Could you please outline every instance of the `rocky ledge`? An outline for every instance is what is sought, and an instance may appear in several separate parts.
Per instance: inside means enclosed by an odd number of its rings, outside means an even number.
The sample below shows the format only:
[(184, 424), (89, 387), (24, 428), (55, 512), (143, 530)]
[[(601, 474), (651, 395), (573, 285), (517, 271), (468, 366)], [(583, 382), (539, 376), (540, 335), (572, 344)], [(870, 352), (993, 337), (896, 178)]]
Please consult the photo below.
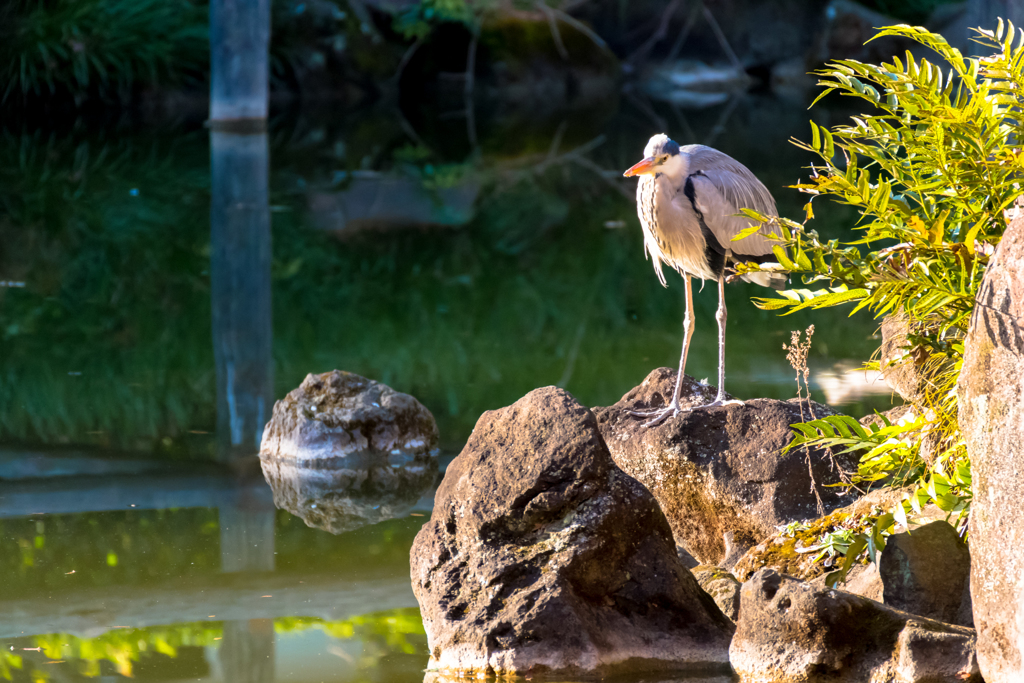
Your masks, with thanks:
[[(904, 492), (871, 493), (818, 518), (807, 463), (818, 486), (838, 480), (830, 457), (823, 453), (782, 454), (804, 404), (756, 399), (744, 404), (689, 412), (649, 429), (626, 411), (663, 406), (675, 374), (660, 369), (614, 407), (590, 411), (562, 389), (535, 390), (511, 406), (483, 414), (462, 453), (451, 463), (436, 496), (432, 517), (416, 537), (411, 554), (412, 584), (421, 608), (430, 648), (430, 678), (519, 675), (602, 676), (649, 671), (739, 674), (743, 683), (981, 683), (975, 630), (951, 622), (970, 624), (970, 554), (954, 528), (943, 519), (918, 518), (930, 522), (891, 536), (873, 565), (856, 566), (846, 587), (865, 595), (824, 587), (820, 563), (807, 564), (823, 534), (892, 505)], [(733, 566), (744, 530), (754, 537), (775, 531)], [(714, 390), (686, 379), (687, 402), (706, 401)], [(688, 571), (680, 535), (697, 556), (718, 558)], [(826, 511), (842, 501), (832, 488), (819, 491)], [(771, 526), (795, 518), (810, 521), (778, 530)], [(671, 509), (676, 535), (660, 506)], [(785, 575), (791, 570), (812, 581)]]
[[(677, 542), (702, 563), (731, 565), (744, 551), (775, 533), (778, 526), (819, 517), (817, 492), (826, 513), (851, 502), (842, 488), (832, 486), (840, 481), (838, 467), (855, 468), (854, 461), (837, 461), (822, 449), (782, 451), (793, 440), (792, 423), (837, 414), (833, 409), (818, 403), (757, 399), (734, 405), (685, 412), (654, 427), (644, 427), (644, 420), (629, 413), (667, 406), (678, 374), (670, 368), (658, 368), (613, 406), (595, 409), (602, 434), (616, 464), (650, 490), (667, 516)], [(685, 376), (681, 402), (685, 408), (713, 400), (716, 389)]]
[(639, 483), (615, 466), (593, 414), (565, 391), (550, 387), (533, 391), (512, 406), (483, 414), (462, 453), (452, 462), (436, 494), (433, 515), (417, 536), (410, 553), (413, 589), (420, 604), (431, 653), (429, 669), (461, 675), (585, 674), (651, 670), (728, 671), (728, 648), (734, 626), (678, 559), (670, 527), (653, 496)]

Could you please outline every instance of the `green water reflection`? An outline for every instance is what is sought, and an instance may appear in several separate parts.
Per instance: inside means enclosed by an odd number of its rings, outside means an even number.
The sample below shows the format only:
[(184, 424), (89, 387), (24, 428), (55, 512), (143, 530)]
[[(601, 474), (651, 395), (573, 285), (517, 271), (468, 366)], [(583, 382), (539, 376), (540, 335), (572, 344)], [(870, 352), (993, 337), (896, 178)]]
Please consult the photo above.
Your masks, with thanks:
[[(217, 509), (178, 509), (172, 510), (118, 511), (57, 515), (38, 515), (26, 518), (0, 519), (0, 570), (4, 597), (56, 596), (106, 587), (145, 586), (160, 585), (172, 580), (198, 582), (222, 572), (222, 528)], [(369, 526), (336, 536), (306, 526), (300, 519), (284, 511), (273, 511), (270, 535), (253, 539), (254, 544), (261, 544), (271, 557), (271, 568), (278, 572), (295, 573), (322, 571), (350, 579), (408, 575), (408, 548), (426, 517), (421, 513)]]
[[(480, 148), (467, 156), (447, 157), (447, 136), (411, 141), (393, 117), (372, 113), (340, 122), (285, 121), (270, 135), (274, 394), (279, 398), (308, 372), (342, 368), (374, 378), (416, 395), (436, 414), (444, 443), (457, 449), (482, 411), (510, 403), (537, 385), (561, 384), (591, 406), (613, 402), (657, 366), (676, 363), (681, 329), (682, 289), (677, 279), (667, 291), (659, 286), (645, 259), (628, 184), (613, 176), (633, 162), (655, 124), (627, 108), (578, 120), (569, 115), (513, 135), (505, 118), (482, 128)], [(173, 457), (213, 457), (216, 391), (211, 331), (208, 142), (206, 132), (130, 131), (124, 134), (4, 135), (0, 140), (0, 277), (25, 287), (0, 287), (0, 396), (0, 441), (86, 445), (146, 451)], [(792, 396), (795, 389), (781, 346), (791, 330), (807, 326), (810, 317), (781, 318), (755, 309), (748, 300), (762, 291), (740, 283), (729, 290), (728, 388), (740, 396)], [(805, 111), (766, 96), (749, 98), (736, 107), (716, 144), (747, 162), (776, 191), (782, 211), (799, 216), (800, 197), (781, 187), (798, 179), (804, 159), (785, 139), (804, 134)], [(417, 191), (436, 202), (428, 220), (449, 226), (399, 228), (386, 221), (350, 220), (339, 229), (335, 210), (351, 188), (386, 181), (414, 205)], [(819, 326), (811, 362), (817, 370), (870, 354), (873, 321), (832, 312), (814, 317)], [(697, 296), (698, 317), (690, 370), (699, 377), (715, 375), (714, 291)], [(818, 229), (833, 235), (847, 231), (847, 215), (819, 207)], [(687, 127), (707, 139), (720, 111), (688, 113)], [(864, 409), (863, 394), (840, 395), (840, 403)]]

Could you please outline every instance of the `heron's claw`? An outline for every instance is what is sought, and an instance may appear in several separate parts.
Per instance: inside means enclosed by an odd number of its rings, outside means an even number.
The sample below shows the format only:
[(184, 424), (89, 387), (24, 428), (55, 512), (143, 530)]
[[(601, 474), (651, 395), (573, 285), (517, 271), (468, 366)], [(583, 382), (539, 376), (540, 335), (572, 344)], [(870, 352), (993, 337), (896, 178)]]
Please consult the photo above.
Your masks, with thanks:
[(676, 404), (670, 404), (668, 407), (656, 410), (648, 411), (627, 411), (628, 415), (644, 418), (653, 418), (641, 425), (644, 427), (653, 427), (663, 422), (670, 417), (674, 417), (684, 410)]

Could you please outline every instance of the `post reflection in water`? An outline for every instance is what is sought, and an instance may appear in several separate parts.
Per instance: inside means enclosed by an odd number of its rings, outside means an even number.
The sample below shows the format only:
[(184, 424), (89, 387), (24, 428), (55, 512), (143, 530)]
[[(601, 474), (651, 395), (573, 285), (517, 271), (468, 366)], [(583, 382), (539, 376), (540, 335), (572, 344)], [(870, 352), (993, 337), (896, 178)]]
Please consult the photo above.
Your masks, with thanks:
[(210, 134), (211, 164), (211, 283), (213, 339), (217, 382), (217, 434), (219, 459), (227, 461), (255, 455), (273, 400), (271, 298), (271, 242), (268, 185), (269, 152), (266, 133), (243, 134), (213, 130)]
[(275, 638), (274, 623), (272, 619), (251, 619), (246, 621), (225, 622), (223, 628), (223, 637), (218, 654), (223, 673), (224, 683), (270, 683), (274, 680), (275, 646)]

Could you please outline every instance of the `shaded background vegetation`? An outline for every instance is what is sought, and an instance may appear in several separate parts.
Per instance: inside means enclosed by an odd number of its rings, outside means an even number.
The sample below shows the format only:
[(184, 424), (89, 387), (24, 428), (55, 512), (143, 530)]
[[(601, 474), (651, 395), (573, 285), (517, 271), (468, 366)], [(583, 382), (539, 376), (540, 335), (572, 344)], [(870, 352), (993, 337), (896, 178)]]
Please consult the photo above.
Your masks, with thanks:
[[(437, 415), (445, 444), (457, 448), (482, 410), (510, 403), (537, 385), (561, 383), (593, 406), (613, 402), (655, 366), (674, 363), (679, 344), (681, 288), (661, 289), (644, 259), (633, 204), (586, 166), (567, 161), (543, 165), (552, 134), (537, 130), (511, 145), (499, 120), (481, 128), (481, 157), (454, 160), (393, 132), (390, 139), (372, 121), (307, 130), (287, 121), (272, 133), (274, 354), (277, 397), (298, 384), (306, 373), (343, 367), (417, 395)], [(0, 390), (7, 403), (0, 416), (0, 435), (11, 442), (86, 444), (200, 457), (213, 454), (209, 435), (214, 429), (214, 376), (210, 315), (207, 143), (205, 133), (146, 135), (5, 136), (0, 144), (1, 266), (6, 278), (26, 280), (27, 287), (0, 289), (0, 330), (6, 355), (0, 365)], [(438, 175), (469, 178), (480, 187), (476, 215), (465, 227), (357, 233), (343, 237), (316, 229), (305, 198), (314, 190), (344, 189), (344, 174), (368, 160), (382, 172), (404, 175), (430, 185)], [(740, 394), (790, 396), (793, 390), (781, 345), (805, 320), (756, 311), (747, 301), (757, 288), (731, 287), (730, 388)], [(781, 188), (801, 161), (796, 149), (758, 149), (760, 125), (787, 127), (797, 134), (803, 114), (768, 100), (753, 100), (734, 115), (738, 132), (720, 146), (743, 157), (775, 188)], [(592, 157), (605, 168), (624, 168), (644, 143), (628, 110), (597, 128), (562, 137), (565, 149), (605, 135)], [(874, 328), (870, 321), (848, 320), (839, 312), (831, 325), (819, 325), (816, 350), (821, 363), (862, 356)], [(714, 373), (713, 296), (697, 296), (702, 334), (694, 337), (695, 372)], [(797, 213), (797, 199), (780, 192), (780, 207)], [(691, 125), (706, 131), (715, 121), (698, 114)], [(840, 233), (842, 214), (833, 212), (826, 228)], [(344, 148), (340, 157), (322, 153)]]
[[(645, 74), (663, 62), (688, 16), (689, 3), (613, 1), (537, 4), (407, 2), (390, 11), (374, 2), (273, 2), (271, 164), (274, 395), (279, 398), (309, 373), (343, 368), (380, 380), (419, 397), (438, 418), (445, 447), (457, 450), (482, 411), (510, 403), (537, 385), (560, 384), (591, 405), (612, 403), (658, 365), (675, 365), (680, 338), (681, 286), (662, 291), (645, 262), (629, 185), (618, 178), (652, 133), (665, 130), (682, 141), (711, 143), (749, 164), (772, 189), (786, 215), (800, 215), (797, 196), (788, 190), (810, 159), (786, 141), (806, 136), (808, 89), (779, 89), (772, 75), (787, 53), (766, 51), (751, 39), (755, 13), (779, 10), (762, 3), (709, 3), (736, 47), (754, 86), (695, 106), (649, 91)], [(216, 376), (211, 334), (209, 141), (206, 131), (207, 7), (199, 1), (15, 0), (0, 7), (0, 280), (25, 286), (0, 287), (0, 442), (23, 445), (88, 446), (203, 459), (215, 456)], [(731, 287), (727, 386), (738, 395), (791, 396), (794, 390), (781, 346), (809, 317), (778, 318), (749, 306), (755, 287)], [(423, 189), (446, 218), (440, 225), (330, 229), (316, 202), (331, 201), (369, 176), (401, 180)], [(814, 368), (853, 367), (871, 353), (875, 324), (837, 314), (816, 326)], [(701, 295), (692, 369), (699, 377), (714, 375), (713, 297)], [(861, 9), (891, 12), (910, 21), (931, 15), (942, 2), (877, 3)], [(846, 236), (855, 214), (834, 207), (820, 211), (817, 229), (826, 236)], [(725, 59), (704, 28), (677, 55), (717, 63)], [(473, 104), (465, 101), (466, 49), (476, 28), (481, 30)], [(820, 3), (784, 0), (794, 22), (805, 14), (813, 29), (824, 14)], [(887, 394), (871, 399), (856, 393), (837, 400), (854, 413), (890, 403)], [(813, 34), (791, 49), (805, 67), (821, 56)], [(824, 107), (810, 114), (824, 125), (847, 114)], [(468, 193), (473, 201), (455, 211), (448, 190)], [(643, 50), (663, 23), (668, 37)], [(553, 31), (545, 10), (566, 18)]]

